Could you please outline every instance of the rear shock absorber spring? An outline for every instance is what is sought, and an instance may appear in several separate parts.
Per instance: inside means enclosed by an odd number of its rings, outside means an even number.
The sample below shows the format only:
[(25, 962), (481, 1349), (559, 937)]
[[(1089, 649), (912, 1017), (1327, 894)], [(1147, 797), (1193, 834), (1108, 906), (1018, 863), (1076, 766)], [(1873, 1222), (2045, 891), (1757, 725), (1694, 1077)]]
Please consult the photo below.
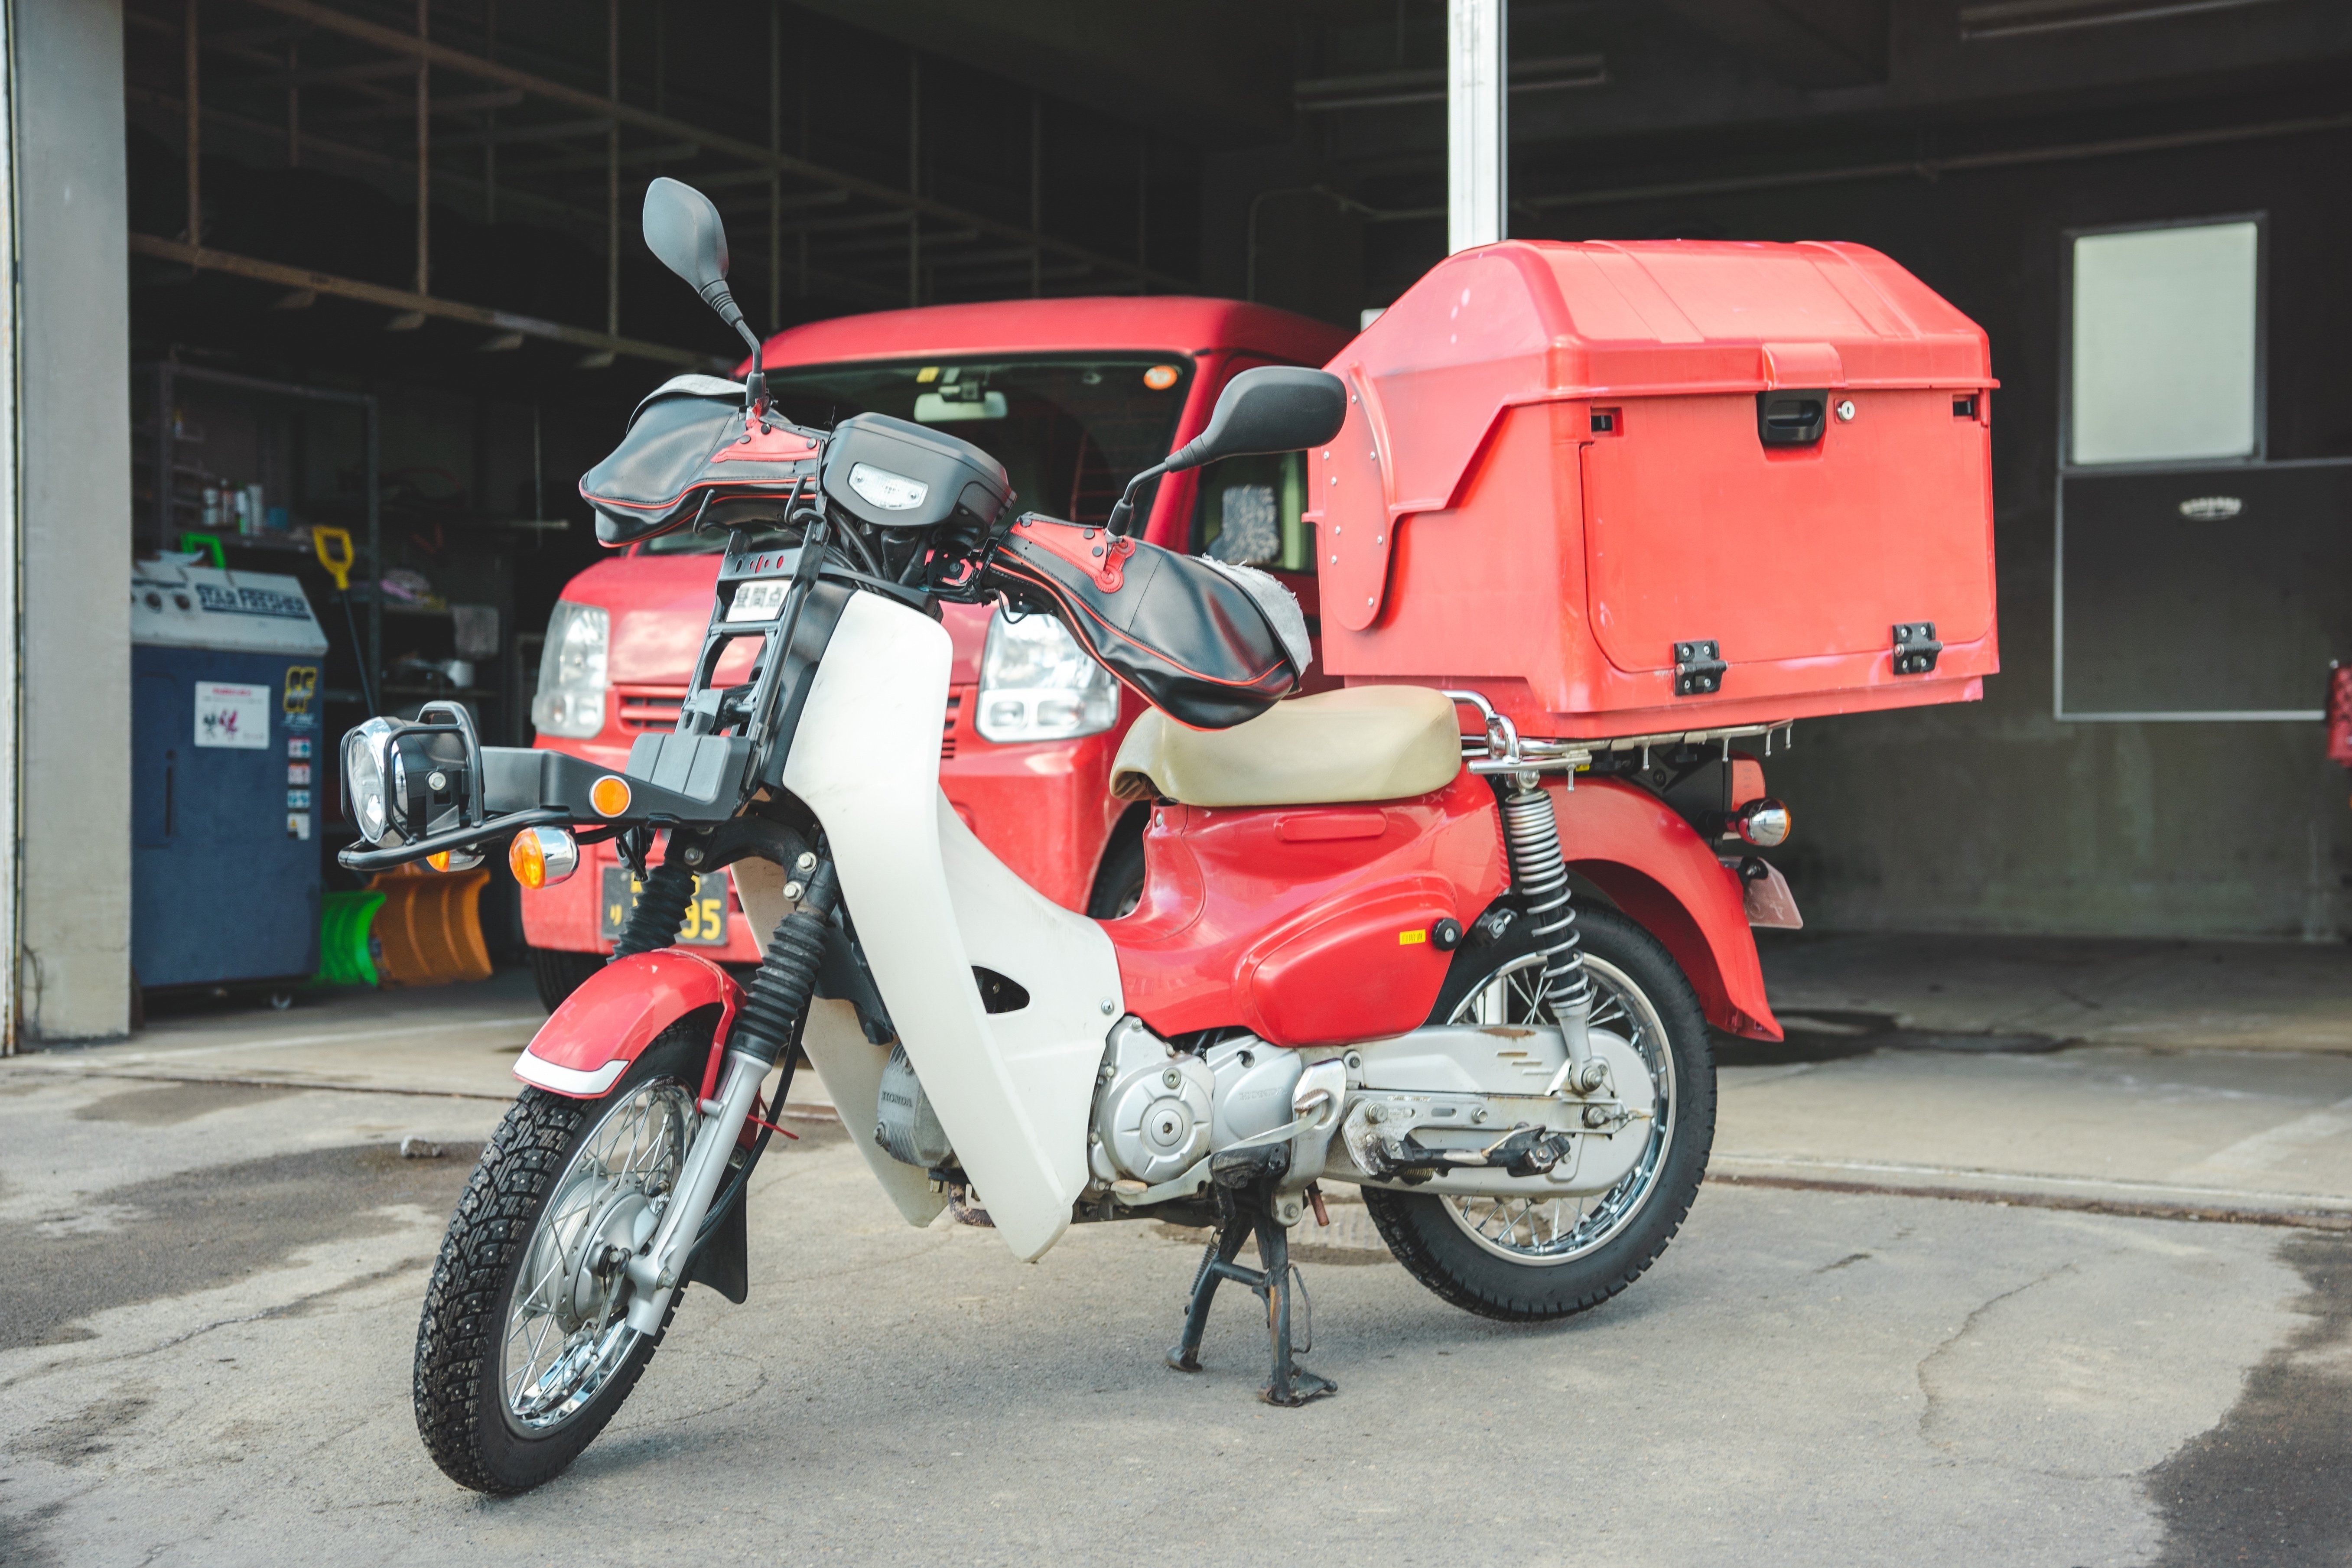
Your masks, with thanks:
[(673, 945), (690, 907), (696, 884), (695, 873), (667, 858), (645, 878), (638, 898), (614, 943), (613, 959)]
[(1591, 1054), (1588, 1032), (1592, 994), (1576, 928), (1571, 889), (1559, 837), (1554, 804), (1536, 773), (1514, 774), (1512, 787), (1502, 802), (1506, 844), (1514, 880), (1534, 942), (1544, 956), (1544, 997), (1566, 1038), (1570, 1058), (1553, 1087), (1570, 1086), (1583, 1093), (1598, 1086), (1604, 1068)]
[(830, 860), (805, 854), (802, 861), (814, 864), (793, 868), (796, 876), (805, 878), (797, 904), (778, 921), (730, 1034), (729, 1051), (747, 1054), (772, 1068), (795, 1037), (797, 1026), (810, 1005), (823, 958), (825, 930), (838, 896), (837, 881)]

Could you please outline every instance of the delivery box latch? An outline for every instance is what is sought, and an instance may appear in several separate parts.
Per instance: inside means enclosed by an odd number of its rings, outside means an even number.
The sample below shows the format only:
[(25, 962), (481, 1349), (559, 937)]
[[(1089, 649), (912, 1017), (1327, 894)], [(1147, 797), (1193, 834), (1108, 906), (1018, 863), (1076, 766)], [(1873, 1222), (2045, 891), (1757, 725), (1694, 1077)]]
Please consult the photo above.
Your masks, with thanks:
[(1727, 667), (1721, 658), (1718, 641), (1712, 639), (1690, 639), (1674, 644), (1675, 692), (1677, 697), (1711, 694), (1719, 690)]
[(1895, 624), (1892, 629), (1895, 674), (1914, 675), (1930, 673), (1935, 670), (1943, 645), (1936, 639), (1936, 628), (1932, 622)]

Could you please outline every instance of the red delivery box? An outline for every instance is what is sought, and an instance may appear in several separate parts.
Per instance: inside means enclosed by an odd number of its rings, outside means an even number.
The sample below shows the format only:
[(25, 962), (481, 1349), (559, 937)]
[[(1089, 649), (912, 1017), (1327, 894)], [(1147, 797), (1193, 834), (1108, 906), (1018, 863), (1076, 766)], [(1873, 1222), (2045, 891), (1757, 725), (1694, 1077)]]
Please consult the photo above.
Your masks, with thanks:
[(1507, 242), (1453, 256), (1424, 277), (1332, 362), (1351, 396), (1341, 435), (1309, 456), (1325, 669), (1346, 679), (1476, 688), (1528, 735), (1576, 739), (1662, 734), (1981, 697), (1982, 677), (1998, 669), (1990, 468), (1990, 355), (1984, 331), (1883, 254), (1852, 244)]

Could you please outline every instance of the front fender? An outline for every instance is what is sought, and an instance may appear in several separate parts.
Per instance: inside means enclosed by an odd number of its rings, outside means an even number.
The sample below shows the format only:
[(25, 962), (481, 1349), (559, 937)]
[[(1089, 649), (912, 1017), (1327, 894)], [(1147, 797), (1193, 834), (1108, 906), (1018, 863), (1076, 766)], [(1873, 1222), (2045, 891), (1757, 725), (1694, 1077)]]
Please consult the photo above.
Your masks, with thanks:
[(1694, 985), (1708, 1022), (1737, 1036), (1778, 1041), (1783, 1035), (1769, 1008), (1740, 879), (1685, 819), (1652, 794), (1617, 780), (1588, 780), (1576, 788), (1549, 784), (1567, 862), (1665, 946)]
[[(612, 961), (576, 989), (547, 1020), (514, 1065), (517, 1078), (554, 1094), (590, 1100), (606, 1094), (641, 1052), (668, 1026), (696, 1009), (716, 1005), (722, 1011), (714, 1034), (710, 1062), (714, 1070), (742, 994), (740, 987), (719, 964), (698, 954), (673, 948), (629, 955)], [(702, 1096), (711, 1096), (710, 1069), (706, 1070)]]

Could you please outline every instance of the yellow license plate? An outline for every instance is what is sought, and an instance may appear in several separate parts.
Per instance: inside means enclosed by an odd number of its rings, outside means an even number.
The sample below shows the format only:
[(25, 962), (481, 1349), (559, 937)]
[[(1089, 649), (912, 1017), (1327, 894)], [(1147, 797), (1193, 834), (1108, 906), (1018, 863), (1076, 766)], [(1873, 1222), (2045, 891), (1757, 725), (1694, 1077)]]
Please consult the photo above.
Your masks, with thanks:
[[(674, 942), (681, 945), (725, 946), (729, 940), (728, 878), (723, 871), (696, 878), (695, 894)], [(600, 936), (605, 942), (617, 940), (643, 889), (625, 866), (610, 866), (604, 868), (599, 911)]]

